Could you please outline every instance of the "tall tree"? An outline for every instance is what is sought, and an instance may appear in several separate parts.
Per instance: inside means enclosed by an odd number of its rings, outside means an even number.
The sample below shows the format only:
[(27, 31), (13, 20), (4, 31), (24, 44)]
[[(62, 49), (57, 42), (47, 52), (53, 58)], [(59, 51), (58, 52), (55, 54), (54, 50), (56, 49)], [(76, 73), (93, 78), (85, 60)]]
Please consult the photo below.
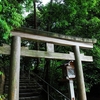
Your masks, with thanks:
[[(33, 0), (34, 13), (34, 24), (33, 22), (34, 26), (34, 29), (37, 29), (37, 20), (36, 7), (36, 0)], [(39, 66), (40, 60), (41, 59), (37, 58), (37, 63), (35, 69), (36, 73)], [(39, 50), (39, 42), (36, 42), (36, 49)]]
[(37, 23), (36, 10), (36, 0), (33, 0), (34, 13), (34, 24), (33, 22), (34, 26), (34, 29), (37, 29)]

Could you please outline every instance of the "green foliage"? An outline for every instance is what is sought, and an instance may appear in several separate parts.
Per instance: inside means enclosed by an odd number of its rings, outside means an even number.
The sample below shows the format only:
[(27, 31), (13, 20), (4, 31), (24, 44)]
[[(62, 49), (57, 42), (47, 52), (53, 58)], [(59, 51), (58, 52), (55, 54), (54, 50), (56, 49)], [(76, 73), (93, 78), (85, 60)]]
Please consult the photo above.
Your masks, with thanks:
[(6, 100), (7, 94), (3, 94), (5, 95), (0, 95), (0, 100)]
[(2, 75), (4, 73), (0, 71), (0, 75)]
[(10, 28), (6, 22), (7, 21), (5, 21), (1, 19), (0, 20), (0, 31), (1, 35), (0, 33), (0, 38), (4, 37), (2, 38), (7, 39), (9, 36), (10, 32)]
[(0, 13), (2, 10), (2, 5), (0, 5)]
[(13, 4), (15, 3), (13, 1), (12, 3), (7, 1), (8, 0), (3, 0), (5, 1), (1, 1), (0, 4), (0, 9), (1, 7), (0, 12), (0, 34), (1, 32), (0, 38), (3, 39), (1, 38), (7, 39), (10, 35), (10, 31), (14, 28), (20, 27), (23, 22), (23, 18), (21, 14), (20, 15), (21, 11), (18, 10), (21, 10), (21, 7), (18, 3), (17, 6)]

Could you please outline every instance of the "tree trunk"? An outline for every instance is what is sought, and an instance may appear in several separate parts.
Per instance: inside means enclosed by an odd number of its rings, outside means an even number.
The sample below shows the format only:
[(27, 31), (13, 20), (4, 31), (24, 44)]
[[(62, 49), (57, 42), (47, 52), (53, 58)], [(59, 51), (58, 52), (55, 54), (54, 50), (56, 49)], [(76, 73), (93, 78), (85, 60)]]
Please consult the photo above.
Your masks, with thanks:
[[(36, 9), (36, 0), (33, 0), (34, 10), (34, 29), (37, 29), (37, 22)], [(40, 58), (35, 59), (37, 60), (37, 62), (36, 66), (34, 70), (37, 72), (38, 67), (40, 62)], [(36, 50), (39, 50), (39, 44), (40, 43), (36, 42)]]
[(37, 24), (36, 11), (36, 2), (37, 1), (33, 0), (34, 10), (34, 29), (37, 29)]
[[(45, 60), (46, 62), (44, 68), (44, 78), (47, 83), (50, 83), (50, 73), (49, 75), (50, 71), (50, 66), (51, 60), (46, 58)], [(52, 16), (48, 16), (49, 21), (46, 23), (48, 23), (47, 26), (47, 31), (50, 31), (51, 29), (51, 17)], [(51, 15), (52, 4), (53, 0), (51, 0), (50, 3), (50, 9), (51, 7), (49, 14), (50, 15)], [(49, 92), (51, 92), (47, 89), (50, 87), (45, 85), (46, 86), (45, 89)], [(49, 96), (48, 93), (46, 99), (49, 100)]]
[[(49, 75), (48, 74), (49, 74), (49, 70), (50, 70), (50, 59), (45, 59), (46, 62), (46, 64), (45, 64), (46, 75), (45, 78), (47, 82), (49, 82)], [(47, 22), (49, 24), (47, 25), (47, 31), (50, 31), (51, 30), (51, 27), (50, 26), (51, 26), (51, 23), (50, 23), (51, 22), (51, 18), (50, 17), (48, 19), (49, 19), (49, 22)], [(50, 1), (50, 8), (52, 8), (52, 2), (53, 2), (53, 0)], [(49, 15), (51, 15), (51, 12), (49, 12)], [(51, 10), (51, 9), (50, 9)]]

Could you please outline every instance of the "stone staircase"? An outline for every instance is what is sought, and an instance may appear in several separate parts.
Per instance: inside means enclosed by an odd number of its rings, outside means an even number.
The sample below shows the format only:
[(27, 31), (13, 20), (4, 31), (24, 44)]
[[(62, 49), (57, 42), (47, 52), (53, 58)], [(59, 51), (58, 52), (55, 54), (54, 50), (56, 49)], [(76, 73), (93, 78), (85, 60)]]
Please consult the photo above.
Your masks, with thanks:
[[(33, 77), (31, 81), (30, 78), (25, 75), (23, 75), (22, 77), (21, 75), (20, 82), (19, 96), (19, 100), (44, 100), (40, 98), (42, 98), (42, 93), (41, 95), (42, 91), (41, 85), (39, 85), (36, 81), (34, 77)], [(5, 93), (8, 94), (8, 79), (5, 84)]]

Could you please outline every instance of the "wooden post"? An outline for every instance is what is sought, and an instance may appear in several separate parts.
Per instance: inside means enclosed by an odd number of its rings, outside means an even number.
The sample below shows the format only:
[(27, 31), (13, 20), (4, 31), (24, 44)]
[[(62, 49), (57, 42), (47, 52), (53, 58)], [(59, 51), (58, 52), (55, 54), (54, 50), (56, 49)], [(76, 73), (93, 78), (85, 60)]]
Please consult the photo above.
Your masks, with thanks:
[(85, 87), (84, 78), (83, 73), (82, 64), (80, 56), (80, 50), (79, 46), (76, 45), (74, 48), (75, 58), (76, 67), (75, 65), (76, 73), (77, 84), (78, 92), (78, 100), (87, 100), (86, 96)]
[(69, 83), (70, 91), (70, 96), (71, 100), (75, 100), (74, 88), (73, 81), (72, 79), (69, 79)]
[[(51, 60), (50, 59), (46, 59), (46, 67), (45, 65), (46, 69), (46, 80), (49, 84), (50, 82), (49, 76), (50, 64)], [(46, 43), (46, 46), (47, 52), (54, 52), (54, 44), (50, 43)], [(47, 100), (50, 100), (50, 88), (48, 84), (47, 87)]]
[(9, 71), (10, 74), (9, 79), (10, 83), (9, 81), (9, 87), (8, 100), (19, 100), (19, 80), (20, 66), (20, 45), (21, 45), (20, 41), (21, 41), (20, 37), (16, 36), (15, 36), (13, 37), (12, 37), (11, 52), (11, 60), (10, 73)]

